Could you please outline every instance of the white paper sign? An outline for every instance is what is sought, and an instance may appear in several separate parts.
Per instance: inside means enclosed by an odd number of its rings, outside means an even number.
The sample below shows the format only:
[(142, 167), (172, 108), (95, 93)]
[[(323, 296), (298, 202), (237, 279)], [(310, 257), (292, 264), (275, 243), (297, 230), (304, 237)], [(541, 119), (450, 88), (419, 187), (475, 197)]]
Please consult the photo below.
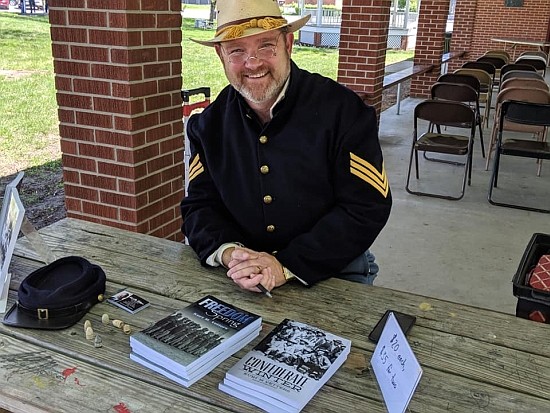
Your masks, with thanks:
[(11, 275), (9, 268), (10, 262), (21, 227), (25, 211), (23, 206), (20, 200), (17, 188), (23, 177), (23, 172), (20, 172), (13, 181), (6, 186), (2, 208), (0, 214), (0, 314), (6, 311)]
[(410, 401), (422, 374), (422, 369), (415, 356), (410, 346), (393, 313), (390, 313), (375, 350), (371, 359), (371, 364), (382, 393), (385, 403), (389, 413), (404, 413)]

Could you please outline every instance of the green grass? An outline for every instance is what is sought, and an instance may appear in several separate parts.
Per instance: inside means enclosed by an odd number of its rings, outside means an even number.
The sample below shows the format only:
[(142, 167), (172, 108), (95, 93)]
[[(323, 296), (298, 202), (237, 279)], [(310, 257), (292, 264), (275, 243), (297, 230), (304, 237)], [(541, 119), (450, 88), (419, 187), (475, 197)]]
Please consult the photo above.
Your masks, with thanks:
[(0, 149), (2, 160), (0, 167), (0, 172), (5, 168), (11, 168), (15, 165), (24, 168), (39, 165), (51, 160), (51, 144), (57, 140), (58, 131), (57, 108), (55, 93), (49, 24), (47, 17), (39, 16), (31, 17), (5, 13), (0, 13), (0, 70), (10, 72), (0, 76)]
[[(56, 159), (52, 152), (52, 147), (59, 148), (58, 135), (58, 121), (48, 16), (22, 16), (10, 13), (0, 13), (0, 154), (0, 175), (10, 168), (24, 169), (43, 164)], [(206, 86), (211, 88), (212, 99), (228, 84), (214, 48), (203, 46), (189, 40), (189, 38), (208, 39), (213, 37), (213, 30), (194, 29), (194, 19), (183, 19), (183, 66), (182, 73), (184, 89)], [(300, 67), (336, 79), (337, 71), (338, 49), (331, 49), (295, 46), (293, 50), (293, 58)], [(388, 51), (387, 63), (412, 57), (412, 52), (396, 52)]]

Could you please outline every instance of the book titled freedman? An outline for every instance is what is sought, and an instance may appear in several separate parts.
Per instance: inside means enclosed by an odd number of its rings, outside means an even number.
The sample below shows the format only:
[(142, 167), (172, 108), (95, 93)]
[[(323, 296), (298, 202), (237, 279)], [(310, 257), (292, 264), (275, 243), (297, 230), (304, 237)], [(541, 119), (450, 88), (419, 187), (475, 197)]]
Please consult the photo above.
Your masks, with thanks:
[(286, 319), (277, 326), (257, 345), (227, 372), (223, 382), (218, 385), (221, 390), (270, 412), (299, 412), (345, 361), (350, 351), (351, 341), (310, 325)]
[(184, 308), (176, 311), (147, 328), (130, 336), (131, 359), (187, 387), (205, 375), (220, 363), (257, 337), (261, 329), (262, 320), (259, 316), (224, 302), (212, 296), (207, 296)]

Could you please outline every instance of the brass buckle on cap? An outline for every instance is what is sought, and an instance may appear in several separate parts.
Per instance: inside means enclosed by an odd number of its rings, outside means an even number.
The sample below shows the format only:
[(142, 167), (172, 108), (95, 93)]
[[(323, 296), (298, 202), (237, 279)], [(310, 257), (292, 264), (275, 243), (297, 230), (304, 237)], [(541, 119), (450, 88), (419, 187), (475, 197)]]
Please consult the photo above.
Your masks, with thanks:
[(38, 308), (37, 311), (37, 315), (39, 320), (43, 319), (47, 319), (49, 318), (49, 314), (48, 309), (44, 309)]

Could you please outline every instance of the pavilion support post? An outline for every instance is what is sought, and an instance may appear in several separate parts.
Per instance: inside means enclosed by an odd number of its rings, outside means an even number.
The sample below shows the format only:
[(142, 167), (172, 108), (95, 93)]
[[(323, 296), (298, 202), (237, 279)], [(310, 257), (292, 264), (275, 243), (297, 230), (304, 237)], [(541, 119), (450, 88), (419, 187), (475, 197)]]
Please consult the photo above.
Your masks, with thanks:
[[(478, 0), (457, 0), (455, 8), (455, 13), (451, 43), (451, 50), (456, 52), (461, 51), (469, 52), (471, 50), (472, 42), (475, 30), (475, 26)], [(464, 62), (468, 60), (468, 55), (466, 55), (462, 58), (453, 60), (448, 63), (448, 70), (451, 72), (461, 67)]]
[(389, 24), (391, 2), (387, 0), (344, 0), (343, 4), (340, 40), (340, 52), (338, 70), (338, 81), (358, 93), (366, 103), (374, 106), (379, 116), (381, 110), (383, 81), (385, 70), (385, 62)]
[(182, 24), (180, 0), (150, 0), (144, 1), (104, 0), (50, 0), (49, 10), (61, 144), (67, 216), (175, 240), (182, 240), (179, 204), (183, 196), (183, 134), (181, 88)]
[(434, 65), (433, 71), (416, 76), (411, 79), (410, 93), (410, 97), (426, 98), (430, 96), (430, 89), (441, 73), (441, 64), (444, 48), (446, 24), (449, 10), (449, 0), (421, 0), (420, 5), (419, 16), (415, 50), (414, 65)]

